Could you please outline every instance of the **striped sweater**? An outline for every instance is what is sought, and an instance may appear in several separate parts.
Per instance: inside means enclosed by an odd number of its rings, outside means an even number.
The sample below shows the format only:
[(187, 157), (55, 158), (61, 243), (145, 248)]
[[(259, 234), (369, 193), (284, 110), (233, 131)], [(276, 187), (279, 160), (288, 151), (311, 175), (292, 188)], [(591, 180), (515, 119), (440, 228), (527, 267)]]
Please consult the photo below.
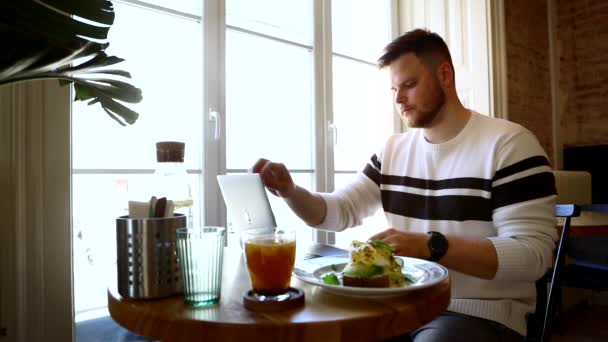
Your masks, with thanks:
[(355, 181), (349, 186), (331, 193), (321, 193), (327, 204), (327, 214), (324, 221), (316, 228), (337, 231), (360, 225), (364, 218), (375, 213), (381, 206), (384, 210), (389, 226), (405, 231), (419, 232), (438, 231), (448, 236), (458, 236), (466, 238), (487, 238), (494, 244), (498, 258), (498, 269), (494, 279), (485, 280), (451, 270), (452, 299), (448, 310), (496, 321), (526, 336), (526, 315), (534, 310), (536, 297), (535, 283), (551, 266), (552, 254), (557, 236), (554, 217), (555, 183), (546, 154), (532, 133), (521, 126), (509, 121), (487, 117), (473, 112), (467, 124), (456, 137), (442, 144), (427, 143), (420, 128), (392, 136), (378, 154), (374, 155)]

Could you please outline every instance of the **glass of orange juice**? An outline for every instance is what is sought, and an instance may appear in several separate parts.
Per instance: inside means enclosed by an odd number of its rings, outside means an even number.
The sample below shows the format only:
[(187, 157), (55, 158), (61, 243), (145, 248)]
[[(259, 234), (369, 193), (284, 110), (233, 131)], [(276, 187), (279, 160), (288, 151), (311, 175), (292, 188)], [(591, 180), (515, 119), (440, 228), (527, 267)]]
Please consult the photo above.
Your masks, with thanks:
[(251, 283), (253, 293), (258, 300), (263, 301), (281, 301), (289, 298), (289, 294), (290, 282), (295, 260), (296, 246), (296, 237), (295, 230), (267, 229), (253, 229), (242, 232), (242, 240), (244, 248), (246, 263)]

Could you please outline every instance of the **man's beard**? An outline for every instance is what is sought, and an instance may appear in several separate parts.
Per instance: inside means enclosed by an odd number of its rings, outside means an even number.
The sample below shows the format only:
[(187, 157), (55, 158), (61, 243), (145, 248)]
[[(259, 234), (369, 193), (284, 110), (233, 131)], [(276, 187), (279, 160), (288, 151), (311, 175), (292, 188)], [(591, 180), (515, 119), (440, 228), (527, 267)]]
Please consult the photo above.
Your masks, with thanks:
[(441, 88), (438, 83), (435, 83), (435, 87), (434, 92), (432, 99), (430, 103), (431, 109), (424, 111), (417, 111), (417, 114), (408, 120), (408, 126), (412, 128), (427, 128), (431, 127), (445, 104), (446, 100), (445, 92)]

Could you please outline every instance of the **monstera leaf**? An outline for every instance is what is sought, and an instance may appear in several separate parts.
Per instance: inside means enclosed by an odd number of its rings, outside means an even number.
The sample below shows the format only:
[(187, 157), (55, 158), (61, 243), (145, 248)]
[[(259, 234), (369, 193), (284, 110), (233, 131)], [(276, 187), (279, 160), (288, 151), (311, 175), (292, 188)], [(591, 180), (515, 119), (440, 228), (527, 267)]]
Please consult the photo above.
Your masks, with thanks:
[(112, 2), (105, 0), (0, 0), (0, 42), (2, 49), (0, 56), (0, 85), (22, 81), (42, 79), (59, 79), (62, 84), (74, 84), (75, 92), (75, 100), (86, 101), (91, 105), (99, 103), (108, 115), (122, 125), (132, 124), (138, 119), (138, 114), (122, 103), (139, 103), (142, 99), (142, 91), (128, 82), (131, 77), (128, 72), (109, 67), (123, 61), (120, 57), (106, 55), (105, 50), (108, 46), (107, 36), (115, 16)]

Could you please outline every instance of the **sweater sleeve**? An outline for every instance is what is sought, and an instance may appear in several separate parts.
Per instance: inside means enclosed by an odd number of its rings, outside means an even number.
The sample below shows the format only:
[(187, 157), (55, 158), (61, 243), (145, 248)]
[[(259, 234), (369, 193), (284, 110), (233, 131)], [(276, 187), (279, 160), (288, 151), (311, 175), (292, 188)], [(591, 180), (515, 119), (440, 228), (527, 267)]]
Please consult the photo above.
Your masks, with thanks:
[(495, 247), (498, 258), (498, 269), (494, 279), (499, 279), (534, 281), (538, 279), (552, 266), (553, 252), (557, 236), (556, 219), (554, 215), (556, 196), (555, 181), (545, 153), (535, 137), (529, 131), (522, 129), (504, 141), (498, 150), (496, 172), (492, 181), (493, 222), (497, 231), (497, 236), (489, 238)]
[(374, 214), (381, 207), (381, 197), (379, 185), (380, 171), (380, 165), (375, 154), (363, 171), (358, 173), (354, 181), (346, 186), (331, 193), (320, 193), (326, 203), (327, 209), (326, 215), (324, 221), (315, 228), (332, 231), (341, 231), (347, 228), (362, 225), (363, 219)]

